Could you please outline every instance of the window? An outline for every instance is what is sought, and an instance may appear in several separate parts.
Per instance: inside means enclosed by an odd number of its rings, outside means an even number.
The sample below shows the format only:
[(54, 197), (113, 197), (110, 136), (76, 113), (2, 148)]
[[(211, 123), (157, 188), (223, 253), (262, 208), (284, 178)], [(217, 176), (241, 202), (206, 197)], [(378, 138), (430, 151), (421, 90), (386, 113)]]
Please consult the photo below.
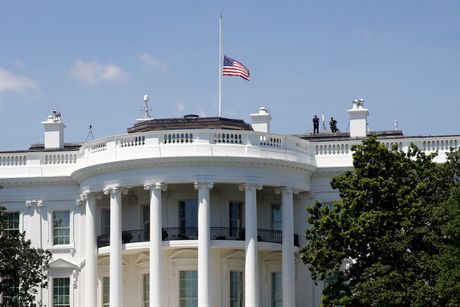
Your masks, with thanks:
[(53, 211), (53, 244), (55, 245), (70, 244), (70, 211)]
[(331, 284), (336, 281), (337, 281), (337, 273), (333, 272), (334, 273), (328, 273), (325, 278), (323, 284), (323, 290), (329, 286)]
[(193, 271), (180, 271), (180, 286), (179, 288), (180, 294), (179, 298), (180, 302), (180, 307), (198, 307), (197, 288), (197, 271), (195, 270)]
[(70, 278), (53, 278), (53, 307), (70, 307)]
[(110, 209), (102, 209), (101, 212), (101, 235), (109, 235), (110, 233)]
[(280, 204), (273, 204), (272, 207), (272, 230), (277, 230), (281, 231), (282, 229), (282, 217), (281, 208)]
[(272, 300), (271, 298), (272, 303), (271, 307), (282, 307), (282, 276), (281, 272), (272, 272), (271, 275), (272, 275), (271, 286), (271, 294)]
[(2, 280), (3, 286), (3, 305), (1, 306), (17, 306), (19, 302), (15, 301), (17, 299), (19, 292), (18, 294), (19, 287), (15, 283), (10, 280), (6, 280), (4, 279)]
[(102, 306), (105, 307), (109, 307), (110, 305), (110, 277), (103, 277), (102, 282)]
[(179, 217), (180, 235), (190, 237), (190, 236), (195, 237), (197, 236), (198, 218), (198, 207), (197, 200), (194, 199), (190, 200), (179, 201)]
[(19, 234), (19, 212), (7, 212), (6, 215), (6, 226), (4, 230), (6, 236), (14, 236)]
[(239, 271), (230, 271), (230, 307), (243, 307), (243, 272)]
[(146, 205), (142, 207), (142, 212), (143, 228), (144, 236), (146, 241), (149, 241), (150, 237), (150, 206)]
[(144, 307), (149, 307), (149, 274), (143, 274), (143, 297)]
[(234, 238), (238, 239), (242, 234), (241, 235), (242, 221), (242, 203), (240, 202), (230, 202), (229, 205), (229, 235), (233, 238)]

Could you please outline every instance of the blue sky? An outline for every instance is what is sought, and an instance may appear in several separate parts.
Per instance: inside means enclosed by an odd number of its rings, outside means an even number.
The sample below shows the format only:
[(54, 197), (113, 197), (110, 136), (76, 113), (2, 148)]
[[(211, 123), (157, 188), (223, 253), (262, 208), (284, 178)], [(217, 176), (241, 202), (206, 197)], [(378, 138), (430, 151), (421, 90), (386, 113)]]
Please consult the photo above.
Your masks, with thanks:
[(354, 98), (364, 98), (370, 111), (369, 124), (371, 130), (392, 130), (396, 119), (406, 135), (459, 134), (460, 68), (460, 0), (435, 1), (415, 0), (243, 1), (49, 1), (1, 0), (0, 5), (0, 115), (0, 150), (26, 149), (32, 143), (43, 142), (43, 129), (41, 123), (53, 109), (61, 111), (66, 126), (66, 141), (84, 141), (91, 123), (96, 138), (124, 133), (141, 114), (144, 94), (149, 94), (154, 118), (176, 117), (191, 113), (215, 117), (218, 112), (217, 94), (218, 50), (218, 14), (222, 11), (224, 20), (224, 54), (244, 63), (251, 71), (252, 80), (248, 82), (238, 77), (224, 77), (223, 92), (223, 116), (249, 121), (249, 115), (265, 105), (272, 114), (272, 133), (297, 134), (311, 130), (311, 117), (322, 113), (337, 118), (341, 131), (347, 128), (347, 110)]

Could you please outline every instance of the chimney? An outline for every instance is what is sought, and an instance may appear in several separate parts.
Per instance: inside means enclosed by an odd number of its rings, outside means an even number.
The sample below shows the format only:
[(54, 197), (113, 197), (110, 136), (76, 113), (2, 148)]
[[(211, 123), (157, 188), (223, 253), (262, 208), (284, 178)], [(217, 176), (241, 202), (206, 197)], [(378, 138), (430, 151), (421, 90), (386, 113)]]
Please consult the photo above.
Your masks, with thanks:
[(363, 107), (364, 99), (353, 99), (353, 105), (351, 109), (347, 110), (349, 117), (350, 134), (350, 138), (365, 138), (367, 135), (367, 117), (369, 113), (368, 109)]
[(260, 109), (258, 113), (251, 114), (250, 116), (252, 120), (252, 127), (254, 131), (268, 133), (270, 129), (270, 125), (271, 117), (268, 111), (265, 107), (260, 107)]
[(43, 121), (42, 123), (44, 127), (44, 143), (45, 149), (64, 149), (64, 128), (66, 127), (61, 120), (61, 113), (54, 110), (52, 115), (49, 115), (46, 121)]

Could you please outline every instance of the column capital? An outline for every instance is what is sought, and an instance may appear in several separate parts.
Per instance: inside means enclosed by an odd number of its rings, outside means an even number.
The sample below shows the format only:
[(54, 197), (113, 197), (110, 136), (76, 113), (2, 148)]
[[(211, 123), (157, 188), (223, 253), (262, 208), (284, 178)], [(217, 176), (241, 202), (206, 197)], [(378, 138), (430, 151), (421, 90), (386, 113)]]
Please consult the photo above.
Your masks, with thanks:
[(165, 184), (161, 182), (157, 182), (159, 183), (144, 184), (144, 190), (154, 190), (167, 191), (168, 186)]
[(249, 189), (253, 189), (260, 190), (263, 188), (263, 185), (256, 183), (244, 183), (239, 185), (239, 189), (240, 191), (244, 191)]
[(196, 181), (195, 183), (194, 181), (194, 186), (195, 190), (198, 190), (202, 188), (212, 189), (214, 185), (214, 183), (209, 181)]
[(286, 186), (282, 186), (274, 189), (276, 194), (284, 193), (288, 193), (299, 194), (300, 190), (297, 187), (290, 185)]
[(84, 204), (84, 203), (88, 198), (89, 194), (88, 192), (84, 192), (83, 194), (82, 192), (76, 200), (76, 205), (79, 207)]
[(35, 205), (39, 208), (43, 207), (44, 205), (44, 204), (43, 200), (26, 200), (25, 205), (27, 208), (31, 208), (34, 204)]
[(106, 195), (111, 195), (119, 193), (123, 193), (125, 196), (128, 192), (128, 190), (129, 189), (118, 186), (113, 186), (109, 187), (106, 187), (103, 189), (103, 193)]

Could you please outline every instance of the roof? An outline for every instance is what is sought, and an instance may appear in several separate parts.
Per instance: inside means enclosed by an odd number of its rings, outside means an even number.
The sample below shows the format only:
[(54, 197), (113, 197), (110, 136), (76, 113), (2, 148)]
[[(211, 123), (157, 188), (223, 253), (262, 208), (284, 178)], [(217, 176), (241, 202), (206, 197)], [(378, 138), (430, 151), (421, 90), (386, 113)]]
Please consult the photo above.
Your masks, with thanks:
[[(331, 141), (343, 141), (350, 140), (350, 132), (340, 132), (334, 133), (327, 131), (320, 131), (317, 135), (311, 132), (304, 134), (298, 135), (294, 135), (303, 139), (308, 140), (312, 142)], [(401, 130), (389, 130), (387, 131), (372, 131), (368, 132), (368, 136), (375, 136), (380, 139), (383, 138), (405, 138)]]
[(133, 133), (151, 131), (169, 130), (190, 129), (214, 129), (237, 130), (242, 130), (253, 131), (252, 126), (246, 123), (242, 120), (233, 119), (218, 117), (200, 117), (197, 115), (192, 114), (179, 118), (153, 119), (139, 122), (134, 124), (134, 126), (127, 129), (128, 133)]

